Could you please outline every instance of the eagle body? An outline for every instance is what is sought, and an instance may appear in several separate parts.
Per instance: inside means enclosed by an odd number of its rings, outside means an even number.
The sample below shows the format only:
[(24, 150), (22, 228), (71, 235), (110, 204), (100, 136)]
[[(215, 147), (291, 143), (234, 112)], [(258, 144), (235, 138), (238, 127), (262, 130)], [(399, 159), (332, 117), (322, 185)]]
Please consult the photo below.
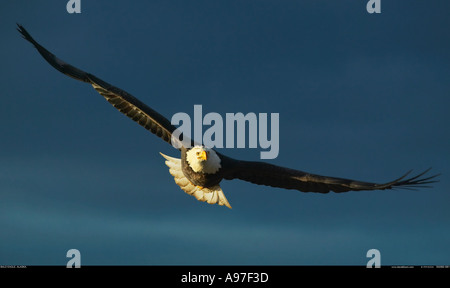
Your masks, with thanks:
[[(209, 203), (210, 204), (216, 204), (223, 205), (231, 209), (232, 208), (219, 185), (221, 178), (221, 173), (207, 174), (209, 173), (196, 172), (192, 169), (187, 161), (182, 165), (183, 160), (165, 155), (160, 153), (166, 160), (165, 163), (169, 168), (169, 172), (174, 178), (176, 184), (185, 192), (190, 195), (194, 196), (197, 200)], [(207, 185), (209, 186), (201, 186), (196, 184)], [(184, 170), (190, 171), (185, 173)], [(182, 153), (182, 155), (186, 155), (186, 153)], [(218, 184), (211, 184), (216, 182)], [(184, 168), (182, 167), (188, 165)]]
[(186, 178), (192, 183), (197, 186), (202, 187), (206, 187), (208, 188), (219, 184), (223, 178), (223, 169), (220, 167), (218, 171), (215, 173), (195, 172), (187, 160), (187, 156), (188, 152), (194, 148), (187, 148), (183, 147), (181, 150), (181, 163), (182, 171)]
[(292, 189), (304, 192), (315, 192), (319, 193), (356, 191), (367, 190), (381, 190), (399, 188), (411, 189), (429, 187), (424, 185), (437, 182), (436, 177), (440, 174), (423, 177), (430, 169), (410, 178), (405, 179), (409, 172), (394, 180), (386, 183), (378, 183), (366, 182), (343, 178), (324, 176), (287, 168), (264, 162), (239, 160), (228, 157), (208, 147), (198, 146), (190, 139), (174, 139), (173, 134), (176, 129), (169, 120), (127, 92), (110, 84), (95, 76), (71, 65), (58, 58), (33, 39), (23, 26), (18, 25), (18, 30), (25, 39), (31, 43), (48, 63), (60, 72), (77, 80), (88, 83), (113, 106), (122, 113), (152, 133), (179, 150), (181, 158), (176, 158), (159, 153), (166, 159), (165, 163), (169, 168), (169, 173), (173, 176), (176, 183), (186, 193), (193, 196), (199, 201), (231, 207), (220, 186), (221, 181), (237, 179), (257, 184), (286, 189)]

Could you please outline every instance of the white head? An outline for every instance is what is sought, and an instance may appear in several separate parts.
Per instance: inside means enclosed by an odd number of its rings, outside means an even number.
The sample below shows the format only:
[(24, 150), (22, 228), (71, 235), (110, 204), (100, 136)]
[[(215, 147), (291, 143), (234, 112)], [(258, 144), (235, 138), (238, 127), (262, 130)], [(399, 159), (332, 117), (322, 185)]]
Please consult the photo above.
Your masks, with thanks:
[(206, 147), (200, 146), (196, 146), (186, 152), (186, 159), (189, 165), (194, 172), (200, 172), (209, 174), (213, 174), (217, 172), (221, 167), (221, 161), (219, 157), (214, 150)]

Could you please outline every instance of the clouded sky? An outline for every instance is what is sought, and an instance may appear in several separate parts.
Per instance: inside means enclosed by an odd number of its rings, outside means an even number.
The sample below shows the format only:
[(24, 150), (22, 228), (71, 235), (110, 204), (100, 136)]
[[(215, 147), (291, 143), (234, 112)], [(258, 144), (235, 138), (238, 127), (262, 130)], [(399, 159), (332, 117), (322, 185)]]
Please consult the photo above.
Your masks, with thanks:
[[(81, 14), (67, 14), (65, 1), (3, 1), (0, 5), (1, 59), (0, 156), (0, 264), (39, 264), (66, 265), (66, 251), (75, 248), (81, 252), (82, 264), (238, 264), (367, 265), (366, 251), (373, 248), (380, 250), (382, 265), (450, 264), (450, 219), (449, 162), (450, 26), (449, 1), (382, 1), (382, 14), (367, 14), (365, 1), (150, 1), (142, 2), (81, 0)], [(176, 150), (118, 112), (87, 84), (73, 80), (53, 69), (15, 29), (16, 22), (22, 24), (36, 40), (60, 58), (129, 92), (168, 118), (179, 112), (193, 114), (195, 104), (203, 105), (203, 113), (280, 113), (279, 156), (267, 162), (314, 173), (376, 182), (387, 182), (413, 168), (417, 173), (432, 166), (434, 172), (443, 174), (432, 189), (316, 194), (259, 186), (237, 180), (225, 181), (221, 185), (233, 209), (203, 203), (184, 193), (174, 182), (159, 152), (179, 158)], [(220, 149), (228, 156), (259, 161), (260, 149)]]

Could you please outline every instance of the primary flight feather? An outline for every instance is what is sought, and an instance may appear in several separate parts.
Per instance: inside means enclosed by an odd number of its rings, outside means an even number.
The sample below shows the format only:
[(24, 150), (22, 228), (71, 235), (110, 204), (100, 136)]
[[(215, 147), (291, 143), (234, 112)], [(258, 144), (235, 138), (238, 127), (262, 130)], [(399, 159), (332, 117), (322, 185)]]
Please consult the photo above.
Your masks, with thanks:
[(210, 204), (217, 204), (231, 207), (219, 184), (224, 179), (228, 180), (239, 179), (256, 184), (288, 189), (293, 189), (305, 192), (316, 192), (320, 193), (371, 190), (382, 190), (396, 188), (405, 188), (410, 189), (419, 188), (435, 182), (438, 175), (423, 177), (429, 169), (413, 177), (406, 178), (409, 172), (395, 180), (381, 184), (334, 177), (323, 176), (256, 161), (243, 161), (228, 157), (210, 148), (197, 145), (189, 139), (179, 140), (171, 135), (176, 129), (169, 120), (127, 92), (112, 85), (91, 74), (81, 70), (65, 62), (58, 58), (34, 40), (24, 27), (18, 24), (18, 30), (26, 40), (32, 43), (37, 50), (48, 63), (59, 71), (73, 78), (90, 84), (110, 103), (121, 112), (151, 132), (179, 149), (181, 153), (181, 159), (175, 158), (160, 153), (166, 159), (165, 163), (169, 167), (169, 171), (183, 191), (195, 197), (200, 201), (204, 201)]

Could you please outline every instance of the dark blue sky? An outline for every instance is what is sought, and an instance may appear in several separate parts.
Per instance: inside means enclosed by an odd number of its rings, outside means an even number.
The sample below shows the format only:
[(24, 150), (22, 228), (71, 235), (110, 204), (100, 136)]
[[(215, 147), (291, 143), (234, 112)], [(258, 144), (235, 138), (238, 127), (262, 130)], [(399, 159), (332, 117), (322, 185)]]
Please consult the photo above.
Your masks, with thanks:
[[(450, 257), (449, 125), (450, 85), (450, 5), (448, 1), (382, 1), (382, 13), (374, 16), (366, 12), (366, 1), (150, 1), (142, 2), (81, 0), (83, 13), (74, 16), (66, 12), (66, 1), (21, 1), (3, 1), (0, 5), (1, 59), (0, 156), (0, 264), (41, 264), (66, 265), (66, 251), (75, 248), (81, 251), (81, 265), (96, 264), (237, 264), (366, 265), (366, 251), (373, 248), (380, 250), (382, 264), (450, 264)], [(61, 74), (46, 63), (32, 46), (21, 38), (15, 27), (16, 22), (24, 25), (37, 41), (64, 60), (129, 92), (170, 119), (177, 112), (193, 113), (194, 104), (202, 104), (204, 113), (280, 113), (280, 154), (271, 163), (319, 174), (378, 182), (392, 180), (412, 168), (417, 172), (432, 166), (434, 171), (444, 173), (433, 189), (360, 192), (321, 195), (259, 186), (237, 180), (223, 182), (222, 187), (233, 209), (202, 203), (187, 195), (175, 184), (159, 152), (178, 158), (177, 151), (118, 112), (88, 85)], [(250, 160), (259, 160), (259, 149), (221, 149), (228, 156)]]

